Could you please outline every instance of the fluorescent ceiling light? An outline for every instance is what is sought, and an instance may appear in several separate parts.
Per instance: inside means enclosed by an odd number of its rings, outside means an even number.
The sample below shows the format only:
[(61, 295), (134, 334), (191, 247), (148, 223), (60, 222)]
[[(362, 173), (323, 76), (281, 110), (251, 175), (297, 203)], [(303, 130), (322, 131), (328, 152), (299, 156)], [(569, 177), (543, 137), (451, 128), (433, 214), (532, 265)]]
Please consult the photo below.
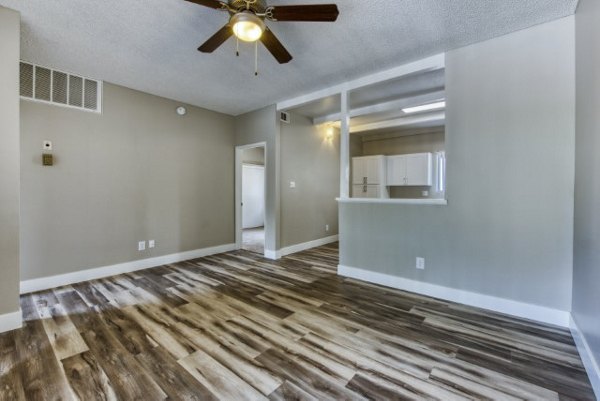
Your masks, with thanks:
[(408, 114), (426, 111), (441, 109), (445, 108), (446, 104), (444, 100), (439, 102), (433, 103), (412, 107), (402, 109), (403, 112)]

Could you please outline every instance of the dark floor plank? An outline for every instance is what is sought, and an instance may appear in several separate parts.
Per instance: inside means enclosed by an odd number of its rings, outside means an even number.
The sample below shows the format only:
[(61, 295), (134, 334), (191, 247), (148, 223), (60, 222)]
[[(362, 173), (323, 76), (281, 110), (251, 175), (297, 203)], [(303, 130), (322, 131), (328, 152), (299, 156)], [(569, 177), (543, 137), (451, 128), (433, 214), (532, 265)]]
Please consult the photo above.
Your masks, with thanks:
[(16, 331), (12, 331), (6, 333), (0, 334), (0, 401), (24, 401), (26, 398), (19, 370), (19, 361), (17, 353), (15, 339)]
[(148, 350), (136, 357), (168, 396), (169, 400), (210, 401), (217, 399), (207, 388), (200, 383), (174, 360), (172, 356), (160, 346), (155, 348)]
[(104, 371), (98, 363), (92, 352), (86, 352), (81, 354), (73, 356), (62, 361), (66, 376), (76, 396), (81, 400), (100, 400), (104, 401), (117, 400), (117, 395)]
[(277, 390), (272, 393), (268, 397), (270, 401), (319, 401), (319, 399), (313, 396), (292, 383), (286, 380)]
[(270, 349), (255, 359), (274, 372), (278, 373), (282, 377), (304, 391), (314, 396), (319, 399), (335, 399), (360, 400), (366, 398), (332, 381), (327, 380), (318, 370), (310, 370), (302, 366), (284, 353), (278, 350)]
[(122, 399), (145, 400), (163, 400), (167, 398), (166, 394), (162, 390), (156, 383), (125, 348), (109, 331), (106, 327), (104, 322), (100, 318), (96, 318), (93, 326), (87, 331), (83, 333), (84, 338), (104, 371), (112, 384), (118, 398)]
[(62, 368), (59, 364), (45, 331), (41, 320), (30, 320), (24, 323), (24, 328), (16, 336), (15, 341), (19, 363), (18, 367), (23, 387), (27, 400), (72, 400), (72, 393)]

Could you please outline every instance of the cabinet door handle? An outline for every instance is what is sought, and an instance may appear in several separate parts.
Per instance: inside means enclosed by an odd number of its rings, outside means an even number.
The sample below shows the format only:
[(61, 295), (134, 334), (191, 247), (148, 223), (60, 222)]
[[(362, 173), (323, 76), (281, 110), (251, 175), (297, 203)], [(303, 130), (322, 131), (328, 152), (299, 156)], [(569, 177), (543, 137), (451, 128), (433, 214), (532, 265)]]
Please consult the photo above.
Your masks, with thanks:
[(366, 193), (367, 191), (367, 187), (365, 184), (363, 187), (363, 193)]
[(365, 184), (366, 186), (367, 182), (367, 177), (363, 177), (363, 184)]

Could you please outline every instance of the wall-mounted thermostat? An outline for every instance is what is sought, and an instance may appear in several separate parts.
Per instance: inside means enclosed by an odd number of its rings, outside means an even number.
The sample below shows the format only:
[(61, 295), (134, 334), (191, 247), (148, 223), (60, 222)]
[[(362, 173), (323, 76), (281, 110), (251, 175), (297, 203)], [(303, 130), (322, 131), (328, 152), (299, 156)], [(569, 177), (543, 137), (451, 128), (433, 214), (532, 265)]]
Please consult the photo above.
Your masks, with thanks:
[(44, 140), (46, 141), (43, 141), (43, 150), (46, 151), (51, 151), (52, 149), (52, 142), (48, 140)]
[(53, 155), (51, 154), (43, 154), (42, 157), (42, 161), (44, 166), (53, 166)]

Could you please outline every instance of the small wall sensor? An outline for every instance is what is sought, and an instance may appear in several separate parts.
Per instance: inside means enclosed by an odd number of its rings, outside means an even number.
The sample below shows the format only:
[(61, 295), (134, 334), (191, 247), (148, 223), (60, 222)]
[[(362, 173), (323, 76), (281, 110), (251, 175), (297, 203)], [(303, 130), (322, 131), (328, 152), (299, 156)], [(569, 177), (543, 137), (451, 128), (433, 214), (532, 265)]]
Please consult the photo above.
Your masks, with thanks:
[(186, 115), (187, 111), (187, 109), (185, 107), (181, 106), (177, 108), (176, 111), (178, 115), (182, 116)]
[(54, 162), (52, 154), (43, 154), (42, 157), (42, 162), (43, 166), (53, 166), (53, 162)]
[(47, 140), (43, 141), (43, 150), (46, 151), (51, 151), (52, 149), (52, 142)]

